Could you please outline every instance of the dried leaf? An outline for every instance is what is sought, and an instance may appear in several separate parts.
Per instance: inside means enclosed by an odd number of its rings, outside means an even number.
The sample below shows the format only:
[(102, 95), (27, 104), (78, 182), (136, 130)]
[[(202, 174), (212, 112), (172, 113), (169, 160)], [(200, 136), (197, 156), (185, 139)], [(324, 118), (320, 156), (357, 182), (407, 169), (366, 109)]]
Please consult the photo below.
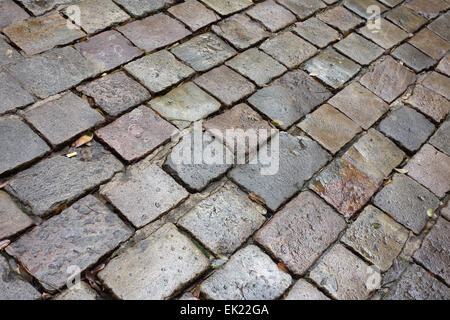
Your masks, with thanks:
[(91, 141), (92, 141), (93, 137), (93, 133), (89, 133), (89, 134), (84, 135), (77, 140), (72, 145), (73, 148), (77, 148)]
[(65, 157), (72, 158), (78, 155), (78, 153), (77, 152), (73, 152), (65, 155), (67, 156)]
[(4, 241), (0, 241), (0, 251), (4, 250), (11, 242), (10, 240), (2, 240)]
[(409, 171), (405, 169), (401, 169), (395, 168), (395, 171), (402, 174), (407, 174), (408, 172)]
[(390, 179), (388, 180), (385, 182), (384, 182), (383, 186), (385, 186), (392, 183), (393, 181), (394, 180)]
[(0, 185), (0, 189), (1, 189), (7, 186), (9, 182), (7, 181), (1, 184)]
[(277, 265), (279, 269), (286, 273), (289, 273), (288, 269), (285, 264), (279, 263)]
[(265, 200), (259, 196), (255, 194), (249, 194), (248, 197), (253, 201), (259, 204), (264, 205), (266, 204)]
[(285, 124), (280, 120), (272, 120), (271, 122), (274, 126), (279, 127), (281, 127)]

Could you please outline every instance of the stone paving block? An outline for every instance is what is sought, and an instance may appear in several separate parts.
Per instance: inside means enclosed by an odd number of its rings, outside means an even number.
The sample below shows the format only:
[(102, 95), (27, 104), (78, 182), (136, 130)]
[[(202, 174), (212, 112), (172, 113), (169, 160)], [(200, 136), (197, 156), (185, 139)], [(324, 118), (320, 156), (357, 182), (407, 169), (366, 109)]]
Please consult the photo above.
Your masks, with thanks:
[(55, 297), (54, 300), (58, 300), (77, 301), (83, 301), (98, 300), (98, 295), (94, 289), (93, 289), (87, 284), (83, 281), (82, 281), (78, 283), (80, 284), (74, 286), (60, 294)]
[(235, 55), (236, 51), (213, 33), (206, 33), (197, 36), (182, 44), (172, 49), (171, 52), (180, 59), (189, 65), (197, 71), (205, 71), (224, 62), (226, 60)]
[(149, 92), (137, 82), (127, 76), (124, 72), (120, 71), (98, 79), (77, 88), (77, 90), (88, 96), (92, 97), (100, 108), (109, 115), (113, 116), (117, 116), (133, 107), (138, 105), (151, 98)]
[(194, 74), (194, 70), (180, 62), (168, 51), (162, 50), (152, 54), (147, 55), (140, 59), (130, 63), (125, 66), (125, 70), (126, 70), (148, 88), (153, 93), (162, 91), (190, 76)]
[(360, 300), (368, 298), (371, 292), (366, 284), (369, 279), (371, 267), (347, 249), (340, 244), (336, 244), (329, 252), (327, 252), (317, 265), (312, 270), (309, 275), (312, 280), (336, 299), (341, 300)]
[[(197, 191), (201, 191), (211, 182), (224, 174), (231, 167), (234, 162), (233, 155), (219, 140), (213, 138), (210, 134), (206, 133), (202, 134), (198, 137), (190, 133), (184, 137), (178, 145), (173, 148), (165, 163), (166, 170), (170, 171), (180, 178), (189, 188)], [(202, 143), (203, 149), (199, 150), (195, 146), (195, 138)]]
[(206, 26), (220, 19), (220, 17), (213, 11), (207, 8), (198, 1), (194, 0), (187, 0), (187, 1), (171, 7), (167, 11), (187, 25), (192, 31), (196, 31), (201, 28)]
[(81, 272), (95, 264), (100, 258), (114, 249), (122, 242), (126, 240), (131, 236), (133, 231), (119, 217), (93, 196), (90, 195), (78, 201), (58, 215), (51, 218), (24, 235), (7, 247), (7, 252), (19, 260), (31, 273), (37, 279), (48, 289), (58, 289), (66, 285), (68, 268), (72, 266), (77, 266)]
[(83, 42), (77, 43), (75, 46), (81, 53), (84, 57), (97, 66), (100, 72), (111, 70), (139, 56), (144, 52), (131, 44), (132, 43), (124, 37), (118, 31), (111, 30), (96, 35)]
[(29, 14), (19, 6), (12, 0), (4, 0), (0, 2), (0, 29), (9, 25), (15, 24), (19, 23), (28, 18), (29, 18)]
[[(267, 207), (274, 211), (276, 210), (299, 190), (303, 187), (304, 183), (311, 178), (313, 174), (326, 164), (330, 158), (327, 152), (320, 147), (317, 143), (307, 138), (295, 137), (283, 132), (279, 133), (279, 170), (272, 175), (262, 175), (260, 169), (264, 166), (261, 163), (240, 165), (234, 168), (228, 175), (237, 183), (250, 192), (264, 199)], [(302, 171), (297, 169), (302, 167)]]
[(384, 49), (380, 47), (374, 43), (360, 36), (356, 33), (353, 33), (348, 36), (334, 45), (334, 49), (335, 48), (342, 53), (362, 65), (368, 65), (372, 62), (378, 58), (384, 53)]
[(429, 21), (414, 11), (403, 5), (402, 5), (395, 8), (389, 12), (386, 16), (386, 18), (406, 31), (410, 33), (414, 33)]
[(22, 3), (24, 7), (33, 13), (33, 15), (38, 16), (50, 11), (51, 10), (58, 7), (63, 6), (74, 4), (76, 4), (80, 2), (80, 0), (46, 0), (42, 1), (24, 0), (17, 0)]
[(177, 184), (174, 179), (160, 168), (155, 165), (151, 165), (139, 174), (131, 177), (123, 183), (116, 186), (109, 190), (102, 191), (102, 195), (110, 202), (128, 219), (138, 228), (142, 227), (156, 219), (177, 205), (186, 198), (189, 194), (186, 190)]
[(0, 300), (35, 300), (40, 299), (41, 295), (38, 290), (33, 287), (32, 285), (21, 278), (18, 275), (14, 274), (9, 265), (7, 259), (0, 255)]
[(11, 74), (23, 84), (26, 89), (28, 89), (41, 98), (45, 98), (68, 89), (76, 85), (82, 81), (93, 76), (100, 71), (72, 47), (68, 46), (62, 48), (54, 49), (43, 54), (31, 57), (9, 66), (7, 68)]
[(321, 80), (328, 85), (336, 89), (340, 87), (356, 75), (361, 68), (360, 66), (349, 59), (336, 52), (334, 49), (327, 49), (307, 62), (304, 67), (309, 73), (313, 73)]
[(17, 61), (21, 59), (22, 57), (17, 51), (17, 50), (12, 47), (6, 40), (7, 39), (2, 36), (0, 36), (0, 67)]
[(295, 284), (290, 290), (288, 294), (285, 298), (285, 300), (331, 300), (310, 283), (303, 279), (299, 279)]
[(428, 19), (430, 19), (436, 17), (440, 12), (445, 10), (449, 8), (450, 6), (450, 5), (447, 1), (443, 0), (414, 0), (405, 4), (406, 6), (419, 13)]
[(291, 201), (266, 224), (254, 237), (255, 241), (261, 244), (272, 255), (283, 262), (291, 271), (297, 275), (301, 275), (305, 273), (331, 244), (336, 241), (339, 235), (346, 227), (345, 221), (330, 207), (310, 191), (302, 192), (302, 193)]
[(376, 65), (372, 71), (367, 73), (360, 79), (360, 83), (381, 98), (389, 103), (393, 102), (398, 97), (408, 88), (408, 86), (414, 83), (416, 79), (416, 75), (405, 67), (398, 63), (391, 57), (387, 56), (382, 62)]
[(450, 297), (450, 289), (432, 276), (424, 269), (416, 264), (411, 264), (402, 275), (400, 279), (393, 287), (384, 298), (386, 300), (448, 300)]
[(41, 17), (33, 18), (21, 23), (4, 28), (3, 31), (8, 37), (28, 55), (34, 55), (48, 50), (56, 46), (67, 44), (83, 37), (85, 33), (75, 27), (69, 28), (68, 25), (69, 22), (58, 13), (55, 12)]
[(401, 42), (408, 38), (408, 33), (398, 27), (387, 20), (381, 17), (381, 29), (374, 29), (372, 30), (366, 25), (358, 30), (362, 35), (371, 40), (377, 44), (385, 49), (389, 49), (397, 45)]
[(32, 220), (25, 214), (23, 213), (6, 192), (0, 191), (0, 239), (10, 237), (26, 229), (34, 224)]
[(273, 120), (280, 122), (280, 128), (286, 129), (296, 122), (330, 97), (331, 93), (322, 85), (302, 71), (296, 70), (287, 73), (267, 87), (263, 88), (258, 91), (247, 100), (250, 104)]
[(427, 27), (442, 38), (449, 42), (450, 42), (450, 14), (446, 13), (438, 18)]
[(428, 29), (424, 28), (413, 36), (408, 42), (431, 57), (437, 60), (439, 60), (443, 57), (449, 52), (450, 48), (450, 43), (446, 41)]
[(330, 164), (317, 176), (310, 183), (309, 188), (318, 194), (346, 218), (350, 218), (369, 201), (372, 196), (378, 189), (378, 185), (362, 172), (355, 167), (350, 162), (341, 159), (337, 159)]
[(279, 5), (272, 0), (266, 0), (265, 2), (259, 3), (246, 12), (250, 16), (254, 19), (259, 21), (268, 29), (272, 32), (275, 32), (295, 22), (296, 22), (296, 17), (289, 11), (283, 7)]
[(383, 272), (388, 270), (392, 265), (394, 260), (400, 253), (409, 235), (408, 230), (396, 222), (384, 213), (375, 207), (370, 205), (365, 208), (356, 221), (352, 223), (345, 233), (341, 240), (369, 261), (377, 266)]
[(421, 85), (416, 85), (412, 95), (406, 99), (406, 103), (407, 103), (435, 120), (437, 122), (439, 122), (446, 117), (450, 110), (450, 102), (446, 99), (440, 95), (429, 89)]
[(444, 197), (450, 189), (450, 157), (438, 151), (429, 144), (425, 144), (418, 153), (416, 153), (412, 159), (408, 163), (405, 169), (408, 170), (408, 175), (429, 189), (440, 198)]
[(266, 210), (262, 207), (253, 202), (241, 191), (235, 186), (229, 183), (200, 203), (178, 221), (178, 225), (188, 231), (208, 249), (217, 255), (230, 255), (244, 243), (254, 232), (260, 228), (265, 221)]
[(220, 0), (201, 0), (203, 3), (217, 12), (221, 15), (229, 15), (238, 11), (240, 11), (252, 5), (253, 4), (252, 0), (230, 0), (226, 1)]
[(398, 5), (404, 1), (405, 0), (380, 0), (378, 1), (390, 7), (394, 7)]
[(149, 52), (166, 46), (181, 40), (192, 33), (180, 22), (163, 13), (159, 13), (148, 17), (144, 19), (132, 22), (118, 28), (118, 30), (122, 33), (137, 46)]
[(436, 148), (440, 150), (450, 156), (450, 121), (448, 120), (447, 119), (435, 133), (431, 138), (429, 142)]
[(165, 95), (154, 99), (149, 102), (150, 107), (167, 120), (180, 128), (185, 128), (192, 122), (200, 120), (217, 111), (220, 109), (221, 105), (218, 101), (209, 95), (192, 82), (188, 82), (174, 89)]
[(247, 16), (243, 14), (236, 14), (212, 26), (212, 30), (218, 35), (224, 38), (231, 43), (235, 47), (240, 50), (246, 49), (265, 38), (269, 37), (271, 33), (269, 33), (262, 28), (259, 23), (252, 20)]
[(221, 101), (225, 105), (229, 106), (246, 97), (256, 90), (256, 86), (238, 73), (227, 67), (222, 65), (194, 79), (193, 82)]
[(299, 19), (303, 20), (317, 11), (321, 9), (326, 8), (326, 5), (322, 1), (318, 0), (304, 0), (300, 1), (296, 0), (278, 0), (278, 4), (279, 3), (294, 13)]
[(394, 110), (384, 119), (379, 124), (378, 128), (382, 133), (391, 138), (410, 151), (417, 151), (422, 145), (433, 133), (435, 129), (434, 125), (421, 114), (414, 110), (405, 106), (403, 106), (398, 109)]
[(317, 18), (332, 26), (336, 28), (341, 32), (344, 33), (348, 32), (365, 21), (359, 17), (348, 10), (341, 6), (337, 6), (324, 12), (317, 15)]
[(448, 220), (450, 221), (450, 201), (445, 208), (442, 208), (440, 214)]
[(447, 54), (440, 62), (436, 68), (436, 71), (438, 71), (450, 77), (450, 54)]
[(343, 155), (343, 159), (347, 160), (377, 183), (381, 183), (393, 170), (395, 168), (401, 164), (406, 154), (400, 149), (389, 139), (375, 129), (369, 129), (369, 131), (364, 135)]
[(332, 42), (340, 39), (340, 35), (337, 31), (318, 19), (314, 17), (302, 22), (297, 23), (293, 31), (303, 38), (317, 46), (321, 48), (325, 47)]
[(450, 250), (449, 246), (450, 240), (450, 223), (441, 217), (427, 235), (420, 249), (414, 253), (414, 259), (423, 265), (429, 270), (444, 280), (448, 284), (450, 284)]
[(135, 17), (139, 17), (159, 10), (169, 5), (176, 3), (176, 0), (138, 0), (140, 1), (132, 0), (113, 0), (118, 4), (126, 10)]
[(360, 16), (367, 19), (372, 15), (372, 12), (368, 12), (369, 5), (370, 6), (378, 6), (380, 10), (380, 14), (388, 10), (385, 6), (374, 0), (345, 0), (343, 4), (346, 8), (354, 12)]
[(358, 124), (360, 126), (366, 130), (370, 128), (389, 108), (389, 107), (384, 101), (362, 86), (357, 82), (353, 82), (346, 87), (328, 101), (328, 103), (336, 108)]
[(228, 66), (254, 81), (258, 86), (262, 86), (270, 81), (274, 78), (283, 74), (287, 69), (271, 57), (258, 49), (253, 48), (244, 52), (225, 63)]
[(322, 146), (333, 154), (335, 154), (357, 134), (362, 130), (357, 124), (340, 112), (328, 104), (325, 104), (312, 113), (307, 115), (297, 126), (314, 139), (319, 142)]
[(74, 138), (85, 131), (90, 129), (105, 120), (97, 111), (91, 108), (88, 102), (69, 91), (69, 92), (48, 99), (40, 102), (27, 109), (24, 114), (25, 119), (45, 137), (52, 145), (57, 146)]
[(0, 117), (0, 174), (5, 173), (44, 155), (44, 154), (50, 150), (46, 143), (23, 122), (16, 116)]
[(397, 221), (413, 231), (414, 233), (419, 234), (424, 227), (428, 220), (427, 212), (430, 208), (434, 212), (440, 204), (438, 198), (425, 188), (415, 181), (405, 175), (395, 174), (391, 183), (386, 185), (374, 198), (374, 204), (392, 217)]
[(25, 90), (21, 86), (15, 79), (5, 72), (0, 72), (0, 114), (10, 111), (14, 111), (18, 108), (20, 108), (30, 104), (34, 102), (34, 98)]
[(167, 223), (160, 228), (151, 235), (109, 262), (105, 269), (99, 273), (99, 277), (104, 283), (119, 298), (125, 300), (161, 300), (170, 298), (209, 268), (209, 261), (187, 236), (179, 232), (173, 224)]
[(398, 47), (392, 52), (392, 56), (400, 60), (405, 63), (405, 65), (411, 68), (416, 72), (420, 72), (433, 66), (437, 62), (428, 56), (408, 43), (405, 43)]
[(259, 48), (289, 68), (293, 68), (298, 67), (302, 63), (313, 56), (317, 53), (317, 49), (312, 45), (306, 41), (290, 32), (285, 32), (265, 41)]
[(123, 169), (123, 165), (110, 153), (103, 148), (99, 143), (93, 141), (90, 146), (86, 146), (76, 149), (78, 154), (76, 157), (69, 158), (64, 155), (58, 155), (44, 160), (17, 175), (10, 180), (6, 190), (17, 198), (23, 203), (30, 208), (35, 215), (44, 216), (59, 207), (63, 204), (74, 200), (81, 195), (110, 179), (115, 173)]
[(170, 139), (171, 135), (177, 132), (176, 128), (163, 119), (152, 110), (145, 106), (140, 106), (108, 125), (96, 131), (96, 135), (118, 153), (123, 158), (127, 161), (134, 161), (148, 154), (165, 142)]
[(219, 300), (268, 300), (275, 299), (281, 296), (284, 292), (292, 283), (292, 279), (290, 275), (280, 270), (276, 264), (264, 253), (257, 247), (253, 245), (249, 245), (235, 253), (225, 265), (214, 273), (201, 284), (200, 289), (208, 299)]
[(449, 100), (450, 98), (450, 78), (437, 72), (429, 72), (422, 80), (421, 78), (420, 83), (424, 86), (445, 97)]

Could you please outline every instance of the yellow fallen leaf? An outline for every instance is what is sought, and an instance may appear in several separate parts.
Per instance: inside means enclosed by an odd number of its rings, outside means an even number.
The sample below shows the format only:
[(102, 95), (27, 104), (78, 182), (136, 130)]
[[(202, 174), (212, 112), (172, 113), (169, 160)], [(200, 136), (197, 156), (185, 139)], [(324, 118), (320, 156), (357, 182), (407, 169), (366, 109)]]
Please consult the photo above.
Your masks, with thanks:
[(67, 153), (66, 157), (71, 158), (77, 156), (78, 153), (77, 152), (73, 152), (68, 154)]
[(271, 122), (274, 126), (279, 127), (281, 127), (285, 124), (280, 120), (272, 120)]
[(1, 189), (7, 186), (9, 182), (5, 182), (1, 184), (0, 185), (0, 189)]
[(77, 148), (91, 141), (92, 141), (93, 137), (93, 133), (89, 133), (89, 134), (84, 135), (75, 141), (72, 145), (73, 148)]
[(427, 212), (427, 216), (431, 218), (433, 217), (434, 213), (433, 214), (433, 209), (428, 209)]
[(264, 205), (266, 204), (265, 200), (259, 196), (255, 194), (249, 194), (248, 197), (253, 201), (259, 204)]

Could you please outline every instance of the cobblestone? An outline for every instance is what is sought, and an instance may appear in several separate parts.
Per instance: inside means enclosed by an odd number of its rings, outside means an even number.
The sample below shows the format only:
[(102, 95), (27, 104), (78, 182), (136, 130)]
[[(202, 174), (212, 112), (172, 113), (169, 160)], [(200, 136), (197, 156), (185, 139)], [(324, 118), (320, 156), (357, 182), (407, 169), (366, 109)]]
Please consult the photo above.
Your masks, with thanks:
[(427, 74), (426, 74), (422, 80), (420, 81), (422, 85), (426, 87), (431, 90), (432, 90), (448, 99), (450, 99), (450, 78), (443, 75), (437, 72), (431, 72)]
[(299, 19), (303, 20), (317, 11), (326, 7), (326, 6), (322, 1), (318, 0), (305, 0), (301, 1), (291, 0), (279, 0), (278, 2), (283, 5), (295, 14)]
[(414, 71), (419, 72), (424, 71), (422, 70), (427, 69), (437, 62), (431, 58), (420, 51), (413, 46), (407, 43), (405, 43), (398, 47), (392, 52), (392, 56), (400, 60), (405, 63), (405, 65), (413, 69)]
[(80, 301), (99, 300), (98, 294), (92, 289), (89, 285), (82, 281), (82, 282), (79, 283), (79, 286), (76, 285), (56, 296), (55, 299), (56, 300)]
[(0, 72), (0, 114), (12, 111), (30, 104), (34, 102), (33, 96), (23, 89), (19, 83), (12, 77), (8, 73), (4, 72)]
[(334, 29), (330, 27), (326, 24), (320, 20), (316, 18), (311, 18), (305, 21), (297, 23), (293, 31), (303, 38), (317, 46), (321, 48), (325, 47), (332, 42), (340, 39), (340, 34)]
[(247, 14), (256, 20), (260, 21), (262, 24), (272, 32), (275, 32), (297, 21), (296, 20), (295, 16), (289, 11), (283, 7), (277, 4), (271, 0), (267, 0), (263, 2), (255, 5), (254, 7), (247, 11)]
[(431, 57), (437, 60), (441, 59), (450, 49), (450, 44), (428, 29), (425, 28), (414, 35), (408, 42)]
[(426, 17), (428, 19), (434, 18), (435, 17), (442, 11), (448, 9), (450, 5), (445, 1), (441, 0), (414, 0), (408, 3), (405, 5)]
[(365, 18), (367, 19), (372, 15), (367, 10), (369, 6), (374, 5), (379, 7), (380, 11), (380, 13), (382, 13), (388, 9), (375, 0), (345, 0), (344, 2), (344, 6), (350, 10), (354, 12), (360, 16)]
[(305, 280), (299, 279), (296, 283), (291, 289), (285, 299), (286, 300), (331, 300), (315, 287)]
[(409, 104), (423, 113), (434, 119), (437, 123), (444, 119), (450, 110), (450, 102), (446, 99), (440, 95), (425, 87), (421, 85), (416, 85), (414, 89), (413, 94), (405, 101)]
[(430, 139), (430, 143), (436, 148), (440, 150), (450, 156), (450, 121), (446, 120)]
[(19, 6), (12, 0), (5, 0), (0, 3), (0, 29), (1, 29), (10, 25), (17, 24), (28, 18), (29, 18), (29, 14)]
[(439, 36), (447, 41), (450, 41), (450, 30), (449, 32), (450, 26), (450, 14), (447, 13), (438, 18), (429, 25), (428, 28)]
[(33, 221), (25, 214), (23, 213), (6, 192), (0, 191), (0, 240), (14, 235), (33, 225)]
[(136, 17), (142, 16), (147, 14), (152, 13), (163, 8), (168, 5), (172, 4), (176, 2), (176, 0), (139, 0), (138, 2), (134, 0), (113, 0), (120, 5), (132, 15)]
[(0, 300), (36, 300), (40, 298), (40, 293), (32, 285), (25, 281), (15, 274), (11, 270), (7, 260), (2, 256), (0, 256)]
[(380, 47), (372, 42), (360, 36), (355, 33), (353, 33), (348, 36), (334, 45), (334, 49), (335, 48), (358, 63), (362, 65), (368, 65), (372, 62), (378, 58), (384, 53), (384, 49)]
[(225, 2), (221, 0), (200, 0), (204, 3), (209, 7), (213, 9), (219, 13), (221, 15), (228, 15), (238, 11), (240, 11), (248, 7), (253, 4), (252, 0), (241, 0), (225, 1)]
[(386, 18), (406, 31), (411, 33), (415, 32), (419, 29), (425, 24), (427, 23), (427, 19), (422, 16), (414, 11), (403, 5), (402, 5), (395, 8), (387, 14)]
[(356, 15), (341, 6), (336, 7), (328, 10), (324, 12), (317, 15), (318, 18), (328, 24), (336, 28), (341, 32), (344, 33), (348, 32), (364, 22), (364, 20), (360, 18)]
[(436, 70), (445, 74), (448, 76), (450, 76), (450, 54), (447, 54), (440, 62), (437, 67)]
[(22, 56), (12, 47), (10, 43), (5, 40), (7, 39), (1, 36), (0, 37), (0, 67), (17, 61), (21, 59)]
[(194, 0), (188, 0), (175, 6), (169, 8), (168, 11), (170, 13), (187, 25), (192, 31), (196, 31), (199, 29), (220, 19), (220, 17), (213, 11), (207, 8), (198, 1)]

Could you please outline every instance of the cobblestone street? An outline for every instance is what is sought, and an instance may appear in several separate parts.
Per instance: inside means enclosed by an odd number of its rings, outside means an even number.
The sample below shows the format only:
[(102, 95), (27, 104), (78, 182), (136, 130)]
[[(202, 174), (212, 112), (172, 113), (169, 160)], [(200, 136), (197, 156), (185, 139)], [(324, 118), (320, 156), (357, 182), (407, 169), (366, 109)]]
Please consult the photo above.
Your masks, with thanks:
[[(0, 0), (0, 300), (92, 300), (96, 299), (269, 300), (450, 300), (450, 0)], [(196, 160), (199, 155), (203, 162), (179, 163), (180, 154)], [(221, 161), (205, 164), (205, 149)], [(257, 132), (257, 145), (252, 144), (245, 132)]]

